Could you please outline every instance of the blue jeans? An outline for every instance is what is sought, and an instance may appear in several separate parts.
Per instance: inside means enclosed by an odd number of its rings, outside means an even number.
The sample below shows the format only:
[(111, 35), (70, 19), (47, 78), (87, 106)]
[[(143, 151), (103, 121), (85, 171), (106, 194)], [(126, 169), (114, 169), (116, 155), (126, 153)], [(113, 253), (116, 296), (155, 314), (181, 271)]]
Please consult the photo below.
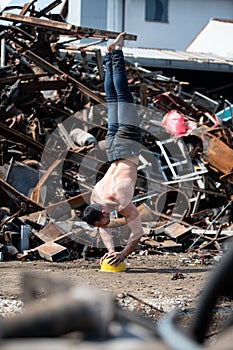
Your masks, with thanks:
[(105, 59), (106, 70), (105, 77), (105, 83), (104, 85), (106, 94), (106, 98), (108, 106), (108, 130), (106, 138), (106, 153), (110, 162), (117, 160), (139, 155), (141, 142), (141, 130), (139, 124), (139, 119), (138, 114), (135, 108), (133, 97), (129, 88), (126, 74), (124, 57), (122, 50), (115, 50), (110, 53), (107, 53)]

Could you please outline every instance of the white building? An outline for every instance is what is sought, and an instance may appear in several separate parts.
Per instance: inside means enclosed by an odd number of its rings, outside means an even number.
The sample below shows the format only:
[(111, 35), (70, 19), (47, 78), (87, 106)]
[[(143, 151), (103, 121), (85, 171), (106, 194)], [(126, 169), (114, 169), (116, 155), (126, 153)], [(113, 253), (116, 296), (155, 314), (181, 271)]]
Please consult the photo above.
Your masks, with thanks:
[(135, 42), (128, 42), (126, 46), (139, 47), (181, 50), (185, 50), (193, 39), (212, 18), (233, 19), (233, 0), (69, 0), (69, 5), (67, 22), (81, 26), (120, 32), (125, 31), (132, 34), (136, 34), (139, 39)]

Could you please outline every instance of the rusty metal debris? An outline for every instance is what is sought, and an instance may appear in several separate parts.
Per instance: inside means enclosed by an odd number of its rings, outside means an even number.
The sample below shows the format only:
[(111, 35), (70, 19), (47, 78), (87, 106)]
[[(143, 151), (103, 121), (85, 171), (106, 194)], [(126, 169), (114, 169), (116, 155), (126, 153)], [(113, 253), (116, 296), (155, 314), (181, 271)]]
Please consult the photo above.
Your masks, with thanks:
[[(105, 152), (105, 137), (107, 129), (107, 113), (104, 89), (104, 72), (103, 53), (96, 43), (101, 44), (108, 38), (115, 38), (118, 33), (90, 28), (78, 27), (65, 22), (62, 16), (48, 13), (59, 3), (54, 2), (38, 12), (33, 1), (24, 6), (19, 14), (4, 12), (0, 17), (6, 25), (1, 24), (0, 111), (0, 136), (1, 140), (0, 157), (1, 176), (0, 180), (1, 196), (0, 204), (1, 246), (5, 259), (45, 259), (49, 261), (58, 261), (87, 257), (89, 248), (95, 249), (97, 255), (104, 247), (96, 229), (88, 226), (80, 220), (81, 214), (89, 200), (94, 183), (102, 177), (108, 167)], [(138, 179), (133, 200), (142, 218), (145, 234), (137, 248), (153, 253), (169, 249), (187, 250), (207, 248), (221, 250), (223, 241), (233, 236), (232, 218), (233, 180), (233, 116), (224, 119), (224, 111), (219, 111), (220, 103), (196, 91), (192, 94), (184, 93), (182, 88), (185, 83), (149, 70), (127, 64), (128, 78), (140, 116), (143, 133), (143, 144), (138, 171)], [(112, 234), (117, 246), (124, 245), (129, 233), (122, 218), (112, 215)], [(93, 42), (70, 47), (70, 41), (89, 37)], [(25, 224), (30, 230), (28, 249), (23, 245)], [(136, 40), (136, 35), (128, 34), (126, 40)], [(16, 248), (10, 252), (9, 246)], [(229, 109), (229, 103), (224, 107)]]

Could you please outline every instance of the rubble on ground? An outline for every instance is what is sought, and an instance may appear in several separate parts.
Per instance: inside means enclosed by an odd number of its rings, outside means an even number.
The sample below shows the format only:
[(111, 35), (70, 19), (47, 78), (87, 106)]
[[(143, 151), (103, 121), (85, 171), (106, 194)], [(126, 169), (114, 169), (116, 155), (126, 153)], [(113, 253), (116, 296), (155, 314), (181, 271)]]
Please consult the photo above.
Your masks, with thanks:
[[(118, 33), (101, 30), (71, 26), (60, 16), (48, 14), (52, 7), (37, 11), (33, 2), (25, 4), (18, 15), (7, 11), (0, 16), (7, 24), (1, 26), (1, 40), (2, 52), (0, 74), (0, 136), (1, 140), (0, 181), (1, 194), (0, 205), (0, 251), (2, 260), (19, 259), (45, 259), (52, 262), (73, 259), (99, 257), (105, 249), (96, 229), (89, 226), (81, 220), (82, 213), (89, 200), (92, 188), (108, 169), (105, 151), (105, 137), (107, 130), (107, 113), (104, 89), (104, 65), (102, 51), (95, 47), (96, 40), (104, 43), (106, 38), (114, 38)], [(133, 201), (137, 207), (142, 220), (145, 233), (136, 250), (141, 254), (161, 254), (165, 251), (199, 251), (211, 249), (221, 251), (223, 243), (233, 236), (232, 214), (233, 152), (233, 120), (232, 113), (226, 117), (218, 102), (198, 92), (191, 94), (183, 93), (182, 87), (184, 83), (161, 74), (127, 64), (127, 72), (130, 85), (141, 120), (143, 135), (137, 182)], [(119, 248), (126, 243), (129, 233), (124, 220), (113, 213), (111, 222), (114, 241)], [(90, 38), (94, 43), (77, 45), (73, 51), (68, 46), (71, 42), (83, 38)], [(128, 34), (127, 40), (137, 40), (134, 35)]]

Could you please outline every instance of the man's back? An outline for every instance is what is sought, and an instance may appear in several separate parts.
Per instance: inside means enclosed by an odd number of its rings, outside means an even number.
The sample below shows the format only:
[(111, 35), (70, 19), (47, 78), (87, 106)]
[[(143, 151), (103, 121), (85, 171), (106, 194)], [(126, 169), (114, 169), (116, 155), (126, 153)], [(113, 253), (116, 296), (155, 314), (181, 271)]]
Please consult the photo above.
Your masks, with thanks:
[(112, 163), (108, 170), (102, 179), (96, 184), (91, 197), (91, 203), (97, 203), (101, 204), (106, 211), (110, 212), (114, 210), (121, 211), (129, 205), (133, 197), (135, 184), (137, 177), (137, 169), (138, 157), (133, 157), (133, 158), (118, 160)]

